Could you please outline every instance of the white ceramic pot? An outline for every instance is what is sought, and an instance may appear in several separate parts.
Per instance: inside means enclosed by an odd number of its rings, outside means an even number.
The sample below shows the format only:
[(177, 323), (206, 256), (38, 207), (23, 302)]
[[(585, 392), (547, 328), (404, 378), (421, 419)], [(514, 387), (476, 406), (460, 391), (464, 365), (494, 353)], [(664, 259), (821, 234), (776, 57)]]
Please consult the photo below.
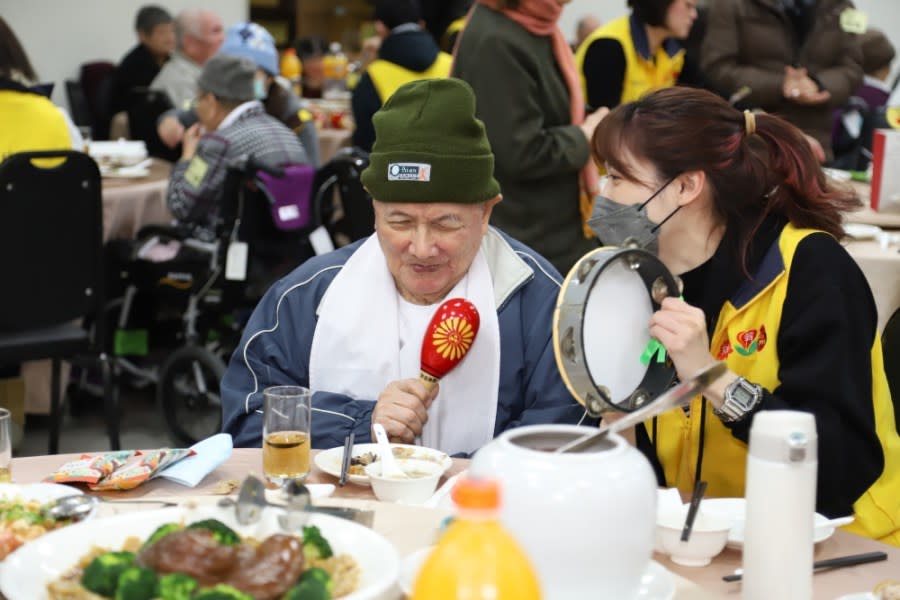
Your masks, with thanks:
[(559, 425), (536, 425), (509, 430), (475, 453), (470, 469), (471, 475), (498, 477), (503, 484), (501, 520), (531, 558), (541, 582), (544, 600), (571, 600), (579, 598), (612, 598), (626, 600), (636, 597), (642, 574), (652, 554), (656, 513), (656, 481), (651, 466), (644, 456), (618, 435), (612, 435), (579, 454), (556, 454), (548, 451), (596, 429), (586, 427)]

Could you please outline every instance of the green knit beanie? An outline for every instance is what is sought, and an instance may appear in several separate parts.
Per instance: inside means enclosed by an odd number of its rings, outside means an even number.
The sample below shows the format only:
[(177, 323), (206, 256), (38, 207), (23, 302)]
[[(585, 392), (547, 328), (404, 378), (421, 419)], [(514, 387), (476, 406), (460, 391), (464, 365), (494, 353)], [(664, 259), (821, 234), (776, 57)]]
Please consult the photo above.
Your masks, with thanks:
[(493, 176), (494, 157), (482, 122), (475, 117), (475, 96), (471, 87), (461, 79), (448, 78), (413, 81), (399, 88), (372, 118), (376, 136), (368, 168), (363, 171), (361, 181), (374, 199), (382, 202), (461, 203), (480, 203), (498, 195), (501, 188)]

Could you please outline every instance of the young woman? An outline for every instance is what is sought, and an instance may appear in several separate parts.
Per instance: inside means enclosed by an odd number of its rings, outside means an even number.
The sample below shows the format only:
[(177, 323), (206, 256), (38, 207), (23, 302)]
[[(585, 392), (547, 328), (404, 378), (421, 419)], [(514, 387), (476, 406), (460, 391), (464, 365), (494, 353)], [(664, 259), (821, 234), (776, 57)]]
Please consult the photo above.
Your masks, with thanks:
[(576, 60), (587, 104), (591, 108), (607, 107), (612, 108), (626, 102), (634, 101), (650, 91), (679, 84), (704, 87), (704, 80), (693, 61), (686, 61), (682, 41), (686, 40), (698, 15), (696, 0), (627, 0), (632, 10), (631, 14), (612, 20), (591, 33), (579, 46), (576, 52)]
[(814, 413), (818, 431), (818, 467), (817, 510), (830, 517), (855, 514), (851, 531), (900, 546), (900, 446), (890, 394), (884, 373), (874, 300), (863, 274), (840, 244), (842, 212), (860, 203), (852, 193), (830, 187), (799, 130), (776, 116), (739, 112), (710, 92), (678, 87), (653, 92), (640, 101), (615, 108), (599, 125), (591, 144), (596, 160), (609, 170), (590, 223), (605, 244), (619, 244), (631, 236), (647, 247), (657, 247), (661, 260), (684, 281), (683, 299), (668, 298), (650, 321), (650, 331), (666, 348), (680, 377), (686, 377), (715, 360), (725, 361), (730, 371), (685, 411), (673, 410), (639, 428), (638, 445), (655, 461), (666, 484), (688, 492), (696, 479), (707, 479), (711, 496), (744, 496), (747, 443), (753, 414), (760, 410), (792, 409)]

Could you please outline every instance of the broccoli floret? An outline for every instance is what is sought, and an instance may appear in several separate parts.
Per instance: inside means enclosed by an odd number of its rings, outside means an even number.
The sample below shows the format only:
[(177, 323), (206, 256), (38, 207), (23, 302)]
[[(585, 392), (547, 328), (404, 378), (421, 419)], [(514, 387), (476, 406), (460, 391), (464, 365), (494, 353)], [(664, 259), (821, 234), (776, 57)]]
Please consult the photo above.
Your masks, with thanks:
[(193, 600), (254, 600), (253, 597), (227, 584), (220, 584), (210, 588), (204, 588), (193, 597)]
[(110, 552), (95, 557), (82, 573), (81, 583), (87, 590), (112, 599), (116, 591), (119, 577), (125, 570), (134, 565), (135, 559), (134, 553), (123, 551), (119, 552)]
[(160, 600), (191, 600), (192, 594), (199, 586), (198, 582), (193, 578), (182, 573), (170, 573), (160, 577), (159, 582), (159, 594)]
[(333, 592), (334, 582), (329, 573), (323, 569), (318, 567), (314, 567), (305, 569), (298, 580), (298, 584), (308, 580), (314, 580), (320, 582), (326, 589), (329, 593)]
[(310, 560), (322, 558), (328, 558), (334, 555), (331, 547), (327, 540), (322, 536), (318, 527), (314, 526), (305, 526), (303, 529), (303, 550), (305, 559)]
[(222, 522), (216, 519), (206, 519), (189, 524), (187, 529), (205, 529), (211, 531), (216, 541), (223, 545), (235, 545), (240, 542), (240, 538), (238, 534)]
[(170, 534), (181, 530), (182, 526), (177, 523), (168, 523), (160, 526), (147, 538), (142, 547), (146, 547), (166, 536)]
[(145, 568), (133, 566), (126, 569), (120, 574), (115, 592), (115, 600), (151, 600), (157, 597), (158, 582), (156, 573), (152, 570)]
[(307, 579), (296, 584), (289, 589), (282, 598), (282, 600), (332, 600), (331, 592), (324, 586), (322, 582), (315, 579)]

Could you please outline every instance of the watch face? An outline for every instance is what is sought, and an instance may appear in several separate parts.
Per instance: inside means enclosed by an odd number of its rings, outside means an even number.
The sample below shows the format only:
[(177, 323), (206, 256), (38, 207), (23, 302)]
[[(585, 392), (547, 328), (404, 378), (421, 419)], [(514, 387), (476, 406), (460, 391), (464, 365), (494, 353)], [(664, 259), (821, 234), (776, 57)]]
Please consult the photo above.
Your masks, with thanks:
[(733, 389), (732, 396), (740, 405), (744, 406), (748, 406), (752, 402), (754, 395), (751, 391), (747, 390), (744, 386), (738, 385)]

